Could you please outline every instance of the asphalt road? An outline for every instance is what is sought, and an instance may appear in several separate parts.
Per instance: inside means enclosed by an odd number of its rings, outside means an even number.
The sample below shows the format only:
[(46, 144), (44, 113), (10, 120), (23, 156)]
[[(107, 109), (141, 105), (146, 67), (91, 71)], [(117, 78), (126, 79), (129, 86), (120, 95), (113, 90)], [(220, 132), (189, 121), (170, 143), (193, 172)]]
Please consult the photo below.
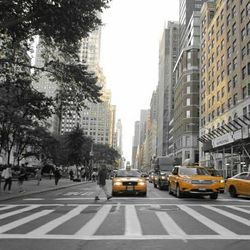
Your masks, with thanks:
[(153, 184), (148, 184), (148, 197), (120, 196), (107, 201), (103, 194), (100, 201), (94, 201), (96, 183), (86, 183), (82, 185), (13, 199), (0, 204), (0, 250), (47, 250), (114, 249), (172, 249), (188, 249), (193, 250), (197, 249), (236, 250), (242, 250), (249, 249), (250, 241), (250, 199), (246, 198), (232, 199), (226, 194), (221, 194), (217, 200), (211, 200), (207, 198), (188, 198), (178, 199), (167, 192), (153, 188)]

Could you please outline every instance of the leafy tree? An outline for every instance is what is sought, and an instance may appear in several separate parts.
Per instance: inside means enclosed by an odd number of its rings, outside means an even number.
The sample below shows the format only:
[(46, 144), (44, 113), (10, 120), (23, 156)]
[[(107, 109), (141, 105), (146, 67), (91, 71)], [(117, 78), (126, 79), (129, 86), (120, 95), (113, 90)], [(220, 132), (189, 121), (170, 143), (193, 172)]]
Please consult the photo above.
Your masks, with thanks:
[(116, 164), (118, 159), (121, 157), (117, 150), (116, 150), (108, 145), (109, 144), (94, 144), (94, 149), (93, 147), (94, 155), (94, 162), (104, 162), (108, 164), (114, 165)]
[(21, 156), (30, 144), (26, 141), (33, 132), (32, 131), (40, 124), (45, 124), (45, 120), (53, 114), (53, 104), (52, 99), (44, 96), (44, 94), (37, 91), (31, 86), (31, 78), (27, 72), (9, 72), (13, 69), (3, 68), (0, 74), (0, 79), (4, 79), (0, 83), (0, 132), (1, 146), (0, 150), (4, 149), (4, 150), (8, 155), (8, 162), (9, 164), (11, 152), (16, 146), (18, 157)]
[(71, 165), (76, 165), (78, 166), (86, 164), (89, 160), (92, 142), (92, 140), (90, 137), (86, 137), (84, 134), (83, 130), (78, 127), (77, 126), (74, 130), (67, 134), (66, 135), (66, 143), (68, 151), (68, 164)]
[(96, 77), (92, 74), (88, 72), (87, 66), (79, 60), (79, 47), (82, 38), (88, 37), (89, 33), (93, 31), (102, 24), (99, 13), (109, 6), (110, 0), (27, 0), (20, 1), (16, 0), (5, 0), (0, 2), (0, 42), (0, 51), (4, 51), (8, 48), (7, 52), (0, 55), (0, 62), (9, 65), (17, 65), (23, 68), (36, 68), (21, 57), (16, 55), (16, 51), (19, 51), (21, 45), (28, 51), (30, 51), (32, 42), (35, 36), (39, 36), (44, 49), (43, 51), (44, 65), (35, 69), (38, 71), (47, 72), (48, 76), (59, 84), (58, 93), (56, 100), (59, 104), (59, 113), (64, 109), (70, 110), (73, 99), (76, 110), (78, 111), (85, 105), (84, 100), (88, 100), (94, 102), (100, 102), (100, 94), (101, 87), (96, 85), (97, 81)]

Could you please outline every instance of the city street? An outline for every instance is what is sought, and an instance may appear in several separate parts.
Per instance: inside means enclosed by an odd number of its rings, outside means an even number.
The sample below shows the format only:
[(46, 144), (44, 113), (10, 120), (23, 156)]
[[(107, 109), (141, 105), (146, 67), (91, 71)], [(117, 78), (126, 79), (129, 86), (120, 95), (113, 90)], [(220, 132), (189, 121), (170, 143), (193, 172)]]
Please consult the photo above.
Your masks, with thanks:
[[(121, 196), (115, 197), (108, 201), (103, 195), (99, 201), (94, 201), (96, 183), (88, 182), (62, 189), (53, 190), (46, 192), (33, 194), (1, 201), (0, 208), (0, 250), (28, 250), (53, 249), (58, 250), (101, 249), (202, 249), (225, 249), (229, 250), (240, 249), (249, 249), (250, 237), (250, 199), (245, 198), (232, 199), (226, 194), (220, 194), (218, 200), (211, 200), (207, 198), (188, 198), (178, 199), (174, 196), (169, 195), (167, 191), (163, 191), (153, 188), (152, 184), (148, 184), (148, 197)], [(112, 183), (108, 181), (108, 188)]]

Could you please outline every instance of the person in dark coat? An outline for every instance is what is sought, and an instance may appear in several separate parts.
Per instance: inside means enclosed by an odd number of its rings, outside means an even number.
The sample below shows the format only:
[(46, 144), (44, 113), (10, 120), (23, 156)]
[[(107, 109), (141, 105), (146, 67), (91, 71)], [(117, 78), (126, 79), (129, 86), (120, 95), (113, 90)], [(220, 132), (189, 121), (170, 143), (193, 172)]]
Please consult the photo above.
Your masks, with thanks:
[(59, 180), (61, 177), (61, 172), (59, 168), (57, 166), (54, 172), (55, 184), (56, 185), (58, 185)]
[(26, 178), (26, 171), (24, 167), (24, 165), (21, 165), (20, 169), (18, 173), (18, 178), (19, 192), (24, 192), (23, 183)]
[(102, 164), (99, 170), (97, 178), (97, 188), (95, 198), (96, 202), (98, 200), (100, 200), (99, 196), (102, 190), (103, 192), (104, 190), (105, 196), (106, 194), (107, 200), (108, 200), (112, 198), (112, 196), (108, 193), (106, 185), (107, 172), (106, 165)]

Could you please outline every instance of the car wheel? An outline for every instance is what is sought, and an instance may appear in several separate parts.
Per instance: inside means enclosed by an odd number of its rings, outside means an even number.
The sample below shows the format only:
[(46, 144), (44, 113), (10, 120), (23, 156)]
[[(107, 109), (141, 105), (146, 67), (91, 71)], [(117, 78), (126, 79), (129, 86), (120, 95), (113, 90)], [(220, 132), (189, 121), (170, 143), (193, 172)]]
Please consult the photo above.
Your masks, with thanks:
[(142, 195), (144, 197), (148, 196), (147, 195), (147, 192), (143, 192)]
[(217, 199), (218, 197), (218, 193), (214, 193), (210, 195), (210, 199)]
[(176, 189), (176, 197), (178, 198), (182, 198), (183, 196), (182, 192), (180, 190), (179, 184), (177, 184)]
[(112, 191), (112, 196), (116, 196), (118, 194), (116, 192)]
[(154, 188), (157, 188), (157, 184), (154, 183)]
[(158, 187), (159, 185), (159, 190), (162, 190), (163, 188), (161, 184), (161, 182), (160, 181)]
[(237, 193), (236, 188), (234, 186), (230, 186), (229, 191), (231, 197), (236, 198), (238, 196)]

